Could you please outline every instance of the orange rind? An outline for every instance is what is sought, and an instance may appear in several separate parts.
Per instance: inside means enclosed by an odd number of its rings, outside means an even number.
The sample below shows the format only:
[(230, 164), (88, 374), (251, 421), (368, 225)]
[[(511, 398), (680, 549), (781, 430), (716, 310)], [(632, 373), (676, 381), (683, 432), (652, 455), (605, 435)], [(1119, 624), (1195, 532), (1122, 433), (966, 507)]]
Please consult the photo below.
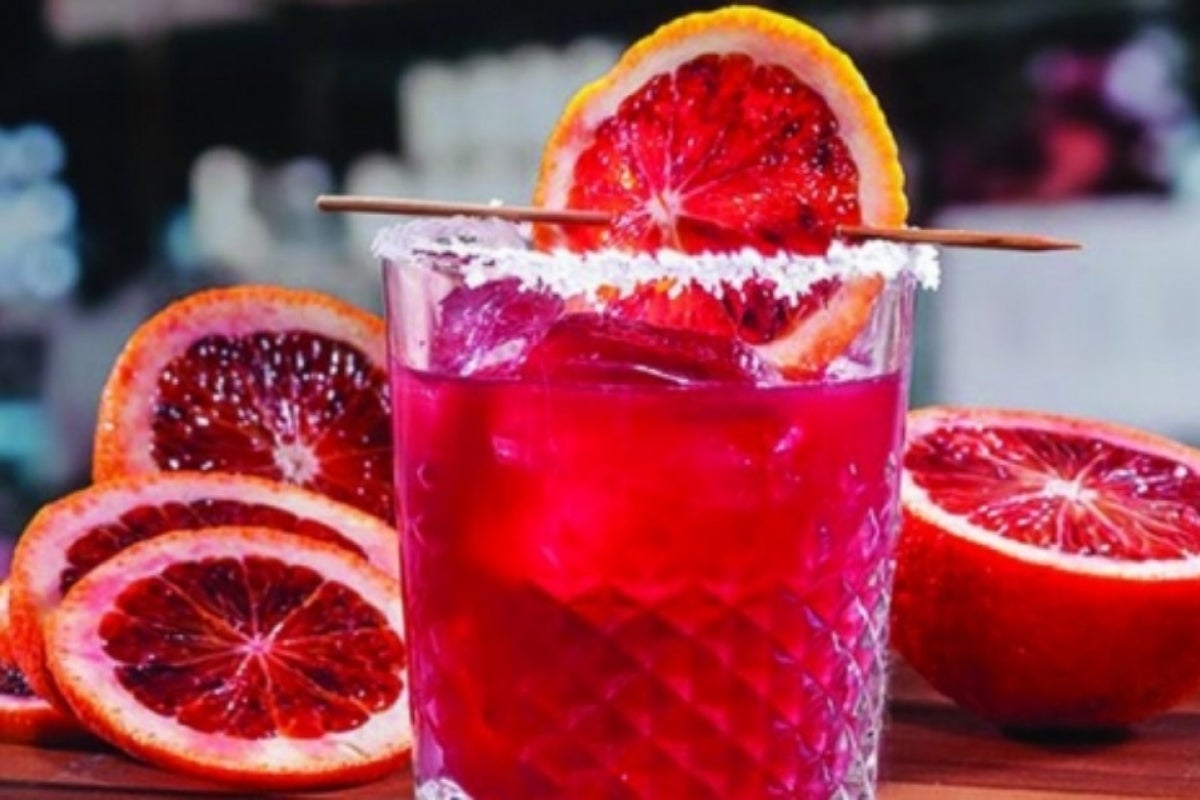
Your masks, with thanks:
[[(534, 225), (534, 242), (539, 248), (654, 250), (663, 247), (687, 251), (756, 249), (762, 251), (824, 252), (841, 222), (901, 227), (909, 210), (896, 143), (877, 101), (851, 60), (816, 30), (793, 18), (755, 7), (737, 6), (677, 18), (632, 46), (606, 75), (582, 88), (569, 103), (546, 144), (533, 199), (539, 206), (607, 211), (616, 220), (609, 226)], [(878, 277), (848, 279), (820, 310), (802, 315), (758, 351), (787, 374), (813, 375), (848, 348), (867, 321), (883, 282)]]
[(312, 291), (266, 286), (242, 286), (201, 291), (166, 307), (136, 330), (120, 354), (102, 391), (94, 443), (93, 476), (97, 482), (126, 475), (179, 470), (234, 472), (297, 484), (365, 510), (392, 523), (391, 430), (387, 383), (386, 328), (382, 319), (335, 298)]

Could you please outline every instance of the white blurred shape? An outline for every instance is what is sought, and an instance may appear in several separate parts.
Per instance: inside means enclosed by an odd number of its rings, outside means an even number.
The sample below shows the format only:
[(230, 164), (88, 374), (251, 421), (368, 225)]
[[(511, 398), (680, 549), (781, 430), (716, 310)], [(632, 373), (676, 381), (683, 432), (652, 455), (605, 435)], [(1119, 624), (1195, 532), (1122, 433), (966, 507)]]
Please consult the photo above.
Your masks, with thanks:
[(43, 124), (28, 124), (14, 129), (8, 138), (8, 153), (7, 157), (10, 161), (8, 169), (14, 171), (13, 177), (17, 180), (30, 182), (52, 177), (60, 171), (65, 164), (65, 149), (61, 138), (55, 130)]
[(1168, 29), (1156, 26), (1143, 29), (1111, 58), (1105, 73), (1104, 84), (1105, 97), (1113, 107), (1134, 118), (1150, 123), (1162, 123), (1176, 119), (1188, 110), (1188, 102), (1182, 90), (1181, 73), (1185, 56), (1185, 45), (1176, 34)]
[(203, 152), (196, 160), (190, 173), (190, 189), (193, 203), (247, 205), (251, 202), (256, 170), (252, 161), (242, 153), (232, 148), (216, 147)]
[(77, 208), (74, 194), (64, 185), (56, 181), (43, 181), (30, 186), (18, 197), (15, 207), (27, 239), (47, 238), (62, 235), (74, 228), (77, 214)]
[(518, 143), (522, 145), (531, 141), (541, 141), (548, 135), (567, 98), (555, 95), (560, 85), (563, 68), (563, 56), (559, 51), (540, 43), (528, 43), (515, 48), (509, 55), (509, 95), (510, 122), (516, 125), (521, 132)]
[(386, 195), (401, 195), (413, 184), (413, 176), (397, 157), (388, 153), (375, 152), (365, 154), (354, 160), (348, 167), (345, 181), (346, 191), (351, 194)]
[(467, 201), (484, 202), (492, 198), (481, 192), (478, 174), (472, 169), (457, 164), (436, 162), (419, 166), (415, 173), (419, 177), (422, 197), (446, 201)]
[(399, 90), (401, 115), (402, 137), (406, 154), (416, 163), (451, 163), (460, 151), (461, 127), (460, 123), (461, 83), (458, 72), (450, 65), (438, 62), (425, 62), (412, 67), (401, 77)]
[(315, 208), (314, 201), (317, 195), (331, 191), (335, 184), (332, 168), (326, 161), (313, 157), (304, 157), (290, 160), (276, 171), (275, 182), (278, 193), (278, 201), (287, 211), (306, 216), (314, 216), (318, 213)]
[[(514, 50), (511, 55), (511, 110), (508, 120), (511, 129), (510, 167), (514, 172), (528, 176), (520, 184), (520, 194), (509, 199), (526, 199), (532, 190), (533, 180), (539, 167), (541, 153), (545, 143), (571, 94), (564, 74), (578, 76), (576, 88), (585, 81), (579, 75), (589, 67), (574, 62), (562, 51), (538, 44), (528, 44)], [(590, 63), (591, 55), (585, 54), (583, 60)]]
[(548, 135), (555, 121), (571, 97), (584, 85), (601, 77), (609, 71), (620, 55), (621, 48), (612, 42), (594, 37), (587, 37), (575, 41), (561, 51), (555, 81), (546, 87), (541, 99), (547, 105), (541, 116), (549, 122), (543, 135)]
[(461, 94), (456, 99), (460, 111), (461, 139), (467, 160), (490, 160), (494, 154), (511, 148), (521, 135), (521, 125), (514, 111), (515, 88), (512, 84), (511, 60), (507, 55), (485, 54), (468, 59), (460, 68)]
[(1189, 195), (1194, 198), (1200, 196), (1195, 193), (1200, 187), (1193, 185), (1189, 188), (1189, 179), (1187, 173), (1189, 163), (1196, 155), (1200, 155), (1200, 120), (1191, 115), (1173, 124), (1151, 127), (1146, 132), (1146, 157), (1143, 164), (1152, 174), (1170, 186), (1178, 197), (1185, 198)]
[(62, 40), (73, 41), (116, 35), (139, 38), (160, 34), (172, 28), (231, 21), (252, 17), (262, 13), (262, 4), (237, 0), (95, 0), (55, 0), (46, 4), (48, 24), (55, 35)]
[(192, 227), (198, 253), (203, 257), (217, 261), (250, 276), (261, 270), (273, 248), (273, 238), (265, 221), (253, 205), (255, 176), (257, 171), (252, 161), (240, 152), (227, 148), (215, 148), (202, 154), (197, 160), (191, 172)]
[(7, 251), (29, 242), (62, 236), (70, 232), (75, 224), (77, 211), (75, 198), (71, 191), (57, 181), (40, 181), (20, 190), (6, 195), (0, 209), (0, 251)]
[(1192, 147), (1179, 159), (1179, 165), (1177, 171), (1176, 194), (1180, 201), (1198, 209), (1197, 213), (1200, 217), (1200, 142), (1194, 142)]
[(18, 257), (17, 268), (19, 282), (26, 295), (38, 301), (51, 301), (68, 296), (77, 286), (81, 272), (79, 258), (73, 248), (61, 242), (47, 241), (28, 246)]
[(1200, 272), (1193, 267), (1200, 240), (1196, 206), (1148, 198), (1131, 198), (1048, 206), (959, 208), (943, 214), (935, 224), (976, 229), (1032, 231), (1081, 240), (1086, 248), (1080, 253), (1029, 255), (949, 249), (942, 254), (944, 288), (921, 303), (932, 316), (935, 402), (1031, 408), (1118, 420), (1175, 435), (1200, 439), (1200, 419), (1195, 412), (1195, 398), (1200, 396), (1200, 370), (1195, 369), (1195, 354), (1200, 351), (1200, 330), (1195, 301), (1200, 295)]
[[(407, 196), (424, 197), (418, 178), (393, 155), (384, 153), (370, 153), (357, 158), (347, 169), (345, 191), (350, 194), (374, 195), (400, 197)], [(391, 220), (386, 217), (369, 214), (344, 214), (347, 227), (349, 258), (356, 266), (363, 266), (375, 274), (377, 266), (370, 256), (370, 245), (377, 231)]]
[(485, 202), (498, 201), (513, 204), (521, 204), (528, 201), (532, 193), (534, 173), (523, 168), (515, 158), (506, 158), (483, 162), (470, 171), (471, 186), (464, 188), (464, 196), (475, 202)]
[(563, 54), (568, 63), (572, 65), (570, 71), (575, 75), (581, 76), (587, 81), (595, 80), (608, 72), (621, 55), (622, 47), (617, 43), (597, 37), (583, 37), (567, 46)]

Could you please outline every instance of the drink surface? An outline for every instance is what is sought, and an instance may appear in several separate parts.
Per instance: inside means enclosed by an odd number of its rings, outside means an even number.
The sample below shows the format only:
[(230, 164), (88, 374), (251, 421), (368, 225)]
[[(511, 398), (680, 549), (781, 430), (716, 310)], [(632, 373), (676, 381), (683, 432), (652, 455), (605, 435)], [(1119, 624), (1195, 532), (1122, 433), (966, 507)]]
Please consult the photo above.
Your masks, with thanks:
[(454, 784), (474, 800), (498, 798), (676, 798), (867, 797), (872, 790), (881, 703), (903, 383), (895, 371), (872, 378), (763, 387), (733, 385), (651, 386), (524, 380), (482, 380), (430, 374), (393, 364), (397, 440), (406, 443), (398, 464), (418, 781)]

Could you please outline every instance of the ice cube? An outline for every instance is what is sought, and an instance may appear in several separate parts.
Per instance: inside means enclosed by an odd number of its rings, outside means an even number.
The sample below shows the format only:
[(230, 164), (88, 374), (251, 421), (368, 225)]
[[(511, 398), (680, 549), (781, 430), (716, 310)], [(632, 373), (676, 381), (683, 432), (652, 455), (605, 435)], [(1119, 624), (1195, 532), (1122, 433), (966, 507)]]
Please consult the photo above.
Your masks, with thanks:
[(521, 368), (523, 377), (610, 384), (656, 385), (684, 385), (710, 383), (727, 383), (749, 385), (775, 382), (773, 371), (752, 349), (732, 338), (683, 329), (665, 328), (593, 313), (570, 314), (561, 318), (529, 352)]
[(431, 245), (452, 248), (458, 245), (525, 249), (528, 245), (515, 224), (501, 219), (492, 218), (450, 217), (446, 218), (421, 218), (407, 222), (392, 230), (391, 244), (399, 246), (406, 245), (427, 249)]
[(445, 218), (421, 218), (382, 229), (376, 236), (372, 248), (376, 256), (388, 262), (414, 264), (451, 276), (457, 276), (469, 260), (464, 248), (524, 249), (528, 249), (528, 244), (517, 226), (504, 220), (461, 217)]
[(440, 302), (441, 314), (431, 344), (430, 359), (433, 370), (452, 374), (500, 377), (513, 374), (529, 349), (543, 337), (562, 313), (563, 300), (552, 293), (523, 288), (518, 279), (508, 278), (473, 287), (461, 286), (456, 288)]

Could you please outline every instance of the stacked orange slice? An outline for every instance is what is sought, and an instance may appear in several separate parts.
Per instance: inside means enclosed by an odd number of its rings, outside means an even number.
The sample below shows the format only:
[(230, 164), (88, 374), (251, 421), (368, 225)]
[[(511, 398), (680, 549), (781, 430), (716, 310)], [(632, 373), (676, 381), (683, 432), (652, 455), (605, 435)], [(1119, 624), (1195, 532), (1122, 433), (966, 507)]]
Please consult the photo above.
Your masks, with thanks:
[[(682, 16), (631, 47), (607, 75), (583, 88), (569, 104), (547, 144), (534, 198), (541, 206), (608, 211), (614, 220), (607, 226), (539, 226), (534, 239), (541, 248), (712, 251), (825, 253), (841, 224), (903, 225), (908, 213), (896, 145), (878, 104), (851, 60), (815, 30), (792, 18), (750, 6)], [(881, 284), (877, 278), (825, 282), (800, 302), (777, 301), (767, 287), (691, 300), (702, 303), (718, 301), (737, 334), (787, 374), (813, 374), (846, 349), (865, 324)], [(676, 303), (668, 315), (651, 315), (650, 322), (713, 317), (709, 311), (682, 313)], [(663, 304), (642, 298), (632, 304), (642, 312)]]

